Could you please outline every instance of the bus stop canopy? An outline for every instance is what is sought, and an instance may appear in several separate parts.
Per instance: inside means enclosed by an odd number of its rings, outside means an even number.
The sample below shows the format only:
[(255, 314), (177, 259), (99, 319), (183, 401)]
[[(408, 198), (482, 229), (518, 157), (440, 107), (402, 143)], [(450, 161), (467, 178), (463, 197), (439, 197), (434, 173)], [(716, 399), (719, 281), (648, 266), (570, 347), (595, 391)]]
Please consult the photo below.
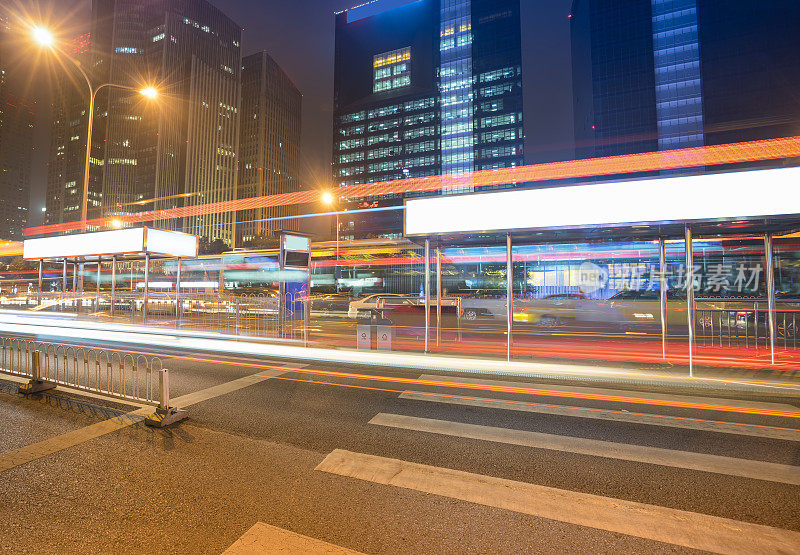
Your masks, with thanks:
[(197, 236), (174, 231), (142, 227), (116, 230), (84, 233), (40, 238), (26, 239), (23, 244), (23, 258), (27, 260), (83, 262), (99, 262), (103, 260), (140, 260), (146, 258), (197, 258), (199, 241)]

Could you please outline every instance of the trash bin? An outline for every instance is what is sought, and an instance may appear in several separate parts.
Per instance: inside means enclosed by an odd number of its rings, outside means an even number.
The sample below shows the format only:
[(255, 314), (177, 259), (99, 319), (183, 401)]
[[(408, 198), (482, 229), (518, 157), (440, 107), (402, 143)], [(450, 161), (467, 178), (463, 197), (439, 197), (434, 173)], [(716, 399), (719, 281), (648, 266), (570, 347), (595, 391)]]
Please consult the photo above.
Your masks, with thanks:
[(359, 323), (356, 327), (357, 341), (357, 349), (371, 349), (371, 335), (372, 327), (369, 322), (363, 324)]
[(356, 343), (357, 349), (363, 349), (370, 350), (372, 347), (372, 335), (373, 321), (376, 317), (370, 312), (359, 312), (356, 317)]
[(394, 331), (394, 326), (392, 320), (380, 319), (377, 323), (376, 328), (377, 350), (392, 350), (392, 339)]

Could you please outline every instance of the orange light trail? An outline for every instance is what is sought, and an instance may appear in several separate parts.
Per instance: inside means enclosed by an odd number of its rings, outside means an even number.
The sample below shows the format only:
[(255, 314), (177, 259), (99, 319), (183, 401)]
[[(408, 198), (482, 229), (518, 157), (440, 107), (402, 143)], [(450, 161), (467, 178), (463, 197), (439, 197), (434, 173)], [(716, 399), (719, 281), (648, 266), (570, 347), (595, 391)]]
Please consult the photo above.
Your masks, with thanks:
[(800, 418), (800, 412), (709, 404), (690, 402), (641, 398), (602, 394), (547, 390), (535, 388), (454, 382), (385, 376), (376, 376), (333, 371), (317, 370), (305, 368), (291, 371), (295, 372), (349, 379), (431, 386), (448, 388), (480, 390), (505, 393), (579, 399), (666, 407), (736, 413), (765, 416), (773, 416), (787, 418)]
[[(716, 424), (736, 425), (751, 428), (787, 431), (796, 431), (798, 429), (775, 426), (770, 426), (737, 422), (723, 421), (647, 413), (629, 412), (625, 411), (625, 415), (656, 417), (667, 420), (685, 421)], [(542, 407), (559, 409), (564, 407), (563, 405), (499, 399), (477, 397), (418, 391), (413, 391), (414, 395), (472, 401), (501, 402), (506, 404), (533, 407)], [(320, 385), (324, 385), (394, 393), (406, 393), (405, 390), (390, 389), (322, 381), (277, 376), (270, 379), (290, 381)], [(621, 411), (584, 407), (570, 406), (569, 408), (589, 414), (594, 413), (619, 414)]]
[[(417, 192), (432, 192), (455, 186), (466, 186), (478, 189), (496, 185), (526, 183), (554, 180), (655, 171), (788, 158), (800, 156), (800, 136), (626, 155), (547, 163), (516, 167), (477, 171), (470, 173), (405, 179), (339, 187), (334, 192), (340, 198), (357, 198)], [(125, 215), (27, 228), (24, 232), (25, 236), (96, 227), (108, 227), (114, 218), (130, 224), (235, 211), (319, 202), (320, 192), (316, 190), (303, 191), (143, 212)]]
[(23, 242), (12, 242), (14, 241), (0, 244), (0, 257), (11, 256), (17, 256), (23, 254)]
[[(148, 352), (111, 348), (112, 351), (153, 355), (174, 359), (263, 369), (282, 370), (288, 373), (306, 374), (356, 380), (450, 388), (527, 395), (578, 399), (687, 409), (800, 419), (800, 412), (721, 405), (631, 397), (615, 395), (548, 390), (528, 387), (506, 386), (437, 380), (428, 380), (332, 371), (249, 362)], [(399, 390), (382, 389), (360, 386), (360, 388), (392, 392)], [(259, 377), (270, 378), (275, 377), (255, 374)], [(71, 344), (76, 347), (81, 345)]]

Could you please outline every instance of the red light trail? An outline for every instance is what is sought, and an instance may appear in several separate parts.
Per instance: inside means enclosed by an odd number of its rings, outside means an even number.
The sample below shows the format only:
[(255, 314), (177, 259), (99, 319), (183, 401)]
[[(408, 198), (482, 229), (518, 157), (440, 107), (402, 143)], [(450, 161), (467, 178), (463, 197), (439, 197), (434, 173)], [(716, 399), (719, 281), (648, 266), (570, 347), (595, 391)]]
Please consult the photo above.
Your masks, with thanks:
[[(432, 176), (349, 186), (337, 188), (334, 192), (339, 198), (357, 198), (417, 192), (432, 192), (455, 186), (479, 189), (496, 185), (538, 182), (542, 181), (634, 173), (738, 163), (796, 157), (800, 157), (800, 137), (791, 137), (626, 155), (539, 164), (518, 167), (478, 171), (466, 174)], [(23, 235), (29, 236), (73, 230), (109, 227), (114, 219), (130, 224), (235, 211), (319, 202), (320, 193), (317, 189), (295, 192), (143, 212), (27, 228)]]

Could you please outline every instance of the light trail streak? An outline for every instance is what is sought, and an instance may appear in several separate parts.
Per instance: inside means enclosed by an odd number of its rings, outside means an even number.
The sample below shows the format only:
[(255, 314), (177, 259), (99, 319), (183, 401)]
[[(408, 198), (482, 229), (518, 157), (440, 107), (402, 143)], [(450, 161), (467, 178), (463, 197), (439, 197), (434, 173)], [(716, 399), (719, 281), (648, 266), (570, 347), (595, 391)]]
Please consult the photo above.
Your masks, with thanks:
[[(617, 175), (664, 170), (788, 158), (800, 156), (800, 137), (783, 138), (616, 156), (539, 164), (509, 168), (477, 171), (472, 173), (425, 177), (339, 187), (334, 191), (339, 198), (357, 198), (418, 192), (432, 192), (460, 184), (477, 189), (500, 185), (529, 183), (596, 176)], [(299, 204), (318, 203), (320, 191), (310, 190), (159, 210), (28, 228), (24, 232), (25, 236), (96, 227), (108, 227), (114, 218), (130, 224), (235, 211)]]
[[(565, 407), (562, 405), (482, 397), (477, 397), (418, 391), (411, 391), (390, 389), (322, 381), (277, 376), (270, 379), (340, 387), (360, 389), (374, 391), (396, 393), (412, 393), (418, 395), (431, 397), (472, 401), (495, 402), (499, 401), (505, 404), (523, 406), (552, 408), (556, 409)], [(647, 413), (625, 411), (623, 414), (633, 416), (643, 416), (660, 418), (665, 420), (694, 422), (708, 424), (725, 424), (757, 429), (772, 430), (795, 432), (797, 428), (791, 428), (738, 422), (714, 420)], [(578, 411), (586, 412), (589, 419), (593, 413), (614, 414), (620, 414), (620, 411), (587, 407), (582, 407), (570, 405), (569, 408)]]
[(553, 397), (644, 405), (721, 412), (800, 419), (800, 412), (771, 409), (725, 405), (719, 405), (682, 401), (652, 399), (593, 393), (560, 391), (524, 387), (506, 386), (408, 378), (359, 374), (305, 368), (297, 372), (316, 375), (358, 380), (368, 380), (382, 382), (429, 386), (447, 388), (478, 390), (525, 395)]
[[(286, 372), (364, 381), (370, 381), (456, 389), (463, 389), (535, 396), (540, 396), (632, 404), (753, 415), (800, 419), (800, 412), (690, 402), (653, 399), (616, 395), (548, 390), (527, 387), (480, 384), (388, 376), (363, 374), (312, 369), (307, 367), (290, 367), (279, 365), (190, 356), (172, 355), (165, 353), (119, 349), (110, 348), (115, 351), (152, 355), (181, 360), (265, 369), (278, 369)], [(358, 388), (396, 392), (400, 391), (364, 386)], [(673, 377), (681, 381), (686, 381), (684, 377)], [(86, 345), (72, 344), (71, 346), (90, 347)], [(699, 381), (703, 378), (696, 378), (692, 381)], [(786, 388), (783, 384), (775, 384)], [(638, 373), (628, 373), (634, 375)]]
[[(465, 370), (474, 371), (489, 375), (498, 372), (506, 373), (510, 371), (524, 375), (543, 372), (565, 377), (602, 376), (608, 380), (636, 378), (667, 380), (680, 385), (691, 385), (703, 382), (703, 378), (694, 378), (649, 372), (635, 372), (614, 368), (580, 366), (576, 367), (547, 365), (549, 369), (540, 369), (537, 365), (522, 361), (511, 362), (489, 359), (456, 358), (433, 354), (429, 357), (399, 352), (386, 354), (373, 352), (361, 353), (345, 350), (338, 351), (319, 347), (304, 348), (290, 343), (262, 341), (247, 342), (231, 341), (230, 336), (209, 332), (193, 332), (103, 323), (68, 321), (57, 318), (58, 326), (48, 325), (48, 319), (39, 317), (33, 318), (26, 324), (25, 313), (11, 313), (4, 323), (6, 333), (46, 335), (79, 341), (93, 340), (101, 342), (137, 344), (193, 351), (212, 351), (216, 354), (235, 356), (275, 357), (329, 363), (355, 364), (376, 367), (422, 368), (441, 371), (461, 372)], [(798, 390), (793, 384), (775, 384), (789, 390)]]

